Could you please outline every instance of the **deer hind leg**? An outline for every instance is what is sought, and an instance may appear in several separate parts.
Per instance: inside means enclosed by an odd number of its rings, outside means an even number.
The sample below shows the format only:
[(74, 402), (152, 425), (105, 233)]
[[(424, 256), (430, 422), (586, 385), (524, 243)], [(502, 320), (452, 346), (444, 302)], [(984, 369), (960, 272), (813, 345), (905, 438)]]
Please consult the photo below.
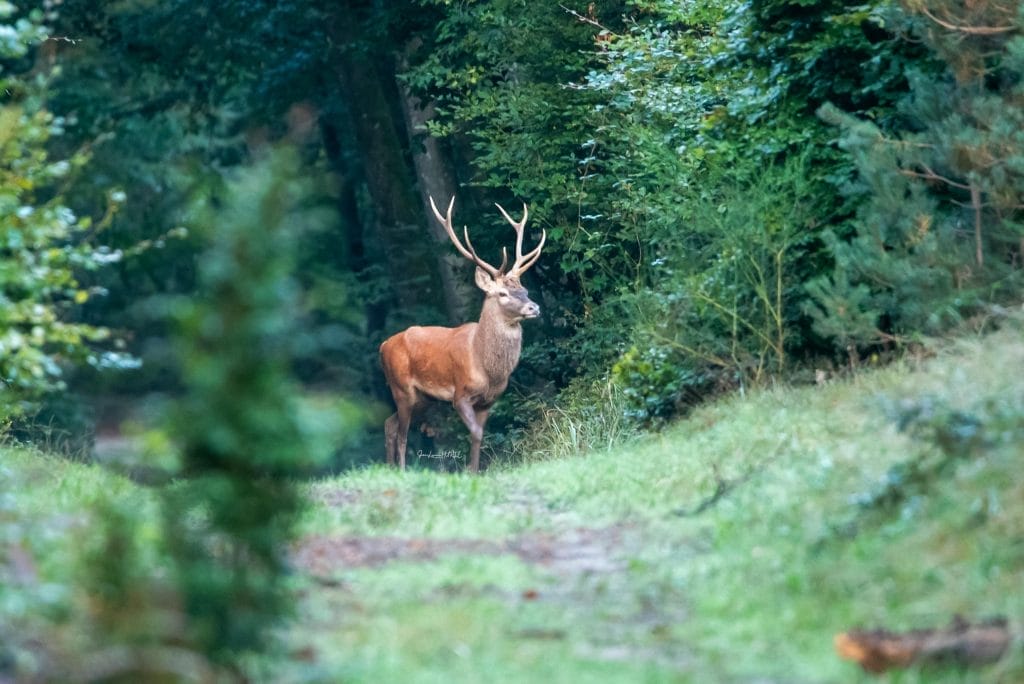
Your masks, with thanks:
[(392, 387), (392, 393), (396, 406), (396, 412), (385, 421), (385, 442), (387, 465), (393, 465), (397, 464), (400, 469), (405, 470), (405, 459), (409, 426), (420, 399), (415, 389), (404, 390)]
[(385, 438), (386, 460), (387, 465), (391, 466), (395, 465), (395, 459), (397, 451), (397, 442), (399, 425), (398, 414), (397, 412), (389, 417), (385, 422)]
[(397, 425), (396, 454), (400, 470), (404, 470), (406, 465), (406, 456), (408, 432), (415, 405), (411, 402), (407, 404), (400, 404), (396, 413), (397, 421)]

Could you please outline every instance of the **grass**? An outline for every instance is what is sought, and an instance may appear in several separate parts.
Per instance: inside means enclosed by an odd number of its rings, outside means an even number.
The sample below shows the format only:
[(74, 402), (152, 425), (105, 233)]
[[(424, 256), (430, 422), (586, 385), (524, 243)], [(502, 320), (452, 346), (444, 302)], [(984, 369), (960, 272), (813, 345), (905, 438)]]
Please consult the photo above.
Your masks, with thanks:
[(158, 509), (152, 493), (111, 472), (25, 447), (3, 444), (0, 448), (0, 681), (12, 670), (20, 676), (13, 681), (37, 681), (44, 673), (54, 671), (54, 659), (74, 658), (88, 647), (89, 638), (82, 627), (94, 616), (90, 596), (99, 588), (92, 573), (92, 563), (102, 556), (103, 531), (109, 527), (104, 515), (114, 510), (124, 511), (134, 519), (129, 546), (121, 550), (128, 558), (110, 557), (109, 562), (159, 572), (154, 542), (159, 538)]
[[(904, 629), (947, 625), (956, 613), (972, 620), (1004, 614), (1016, 635), (1024, 634), (1024, 380), (1024, 342), (1019, 327), (949, 344), (932, 359), (914, 360), (821, 387), (776, 389), (710, 404), (665, 431), (580, 456), (494, 469), (479, 477), (423, 471), (400, 473), (377, 466), (310, 484), (311, 507), (300, 523), (293, 586), (297, 598), (295, 618), (281, 632), (282, 652), (249, 660), (254, 678), (261, 681), (830, 682), (876, 681), (834, 655), (833, 635), (859, 625)], [(49, 583), (72, 588), (73, 540), (96, 497), (121, 496), (138, 504), (142, 521), (156, 519), (150, 494), (101, 470), (8, 448), (0, 454), (0, 475), (15, 482), (15, 493), (4, 484), (0, 517), (17, 520), (23, 540)], [(1024, 656), (1019, 635), (1009, 654), (995, 666), (971, 670), (913, 668), (881, 679), (893, 682), (1024, 682)], [(919, 478), (906, 477), (908, 466), (942, 464)], [(11, 591), (0, 590), (0, 618), (10, 611)]]

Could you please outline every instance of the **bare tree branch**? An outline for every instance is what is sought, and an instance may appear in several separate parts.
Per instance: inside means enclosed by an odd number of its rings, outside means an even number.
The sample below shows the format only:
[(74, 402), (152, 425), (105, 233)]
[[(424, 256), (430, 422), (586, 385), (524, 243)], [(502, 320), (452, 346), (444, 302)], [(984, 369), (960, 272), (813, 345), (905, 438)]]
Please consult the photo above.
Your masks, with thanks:
[(901, 174), (922, 179), (939, 181), (956, 188), (971, 191), (972, 186), (954, 181), (937, 173), (924, 163), (919, 164), (925, 169), (924, 173), (907, 169), (900, 170)]
[(613, 31), (592, 18), (583, 15), (559, 3), (559, 7), (581, 22), (589, 24), (607, 32), (610, 35), (615, 36), (619, 35)]
[(955, 31), (969, 35), (988, 36), (1011, 32), (1017, 30), (1018, 27), (1013, 25), (1005, 26), (968, 26), (955, 24), (941, 19), (932, 14), (925, 6), (919, 6), (919, 11), (940, 26), (949, 30)]

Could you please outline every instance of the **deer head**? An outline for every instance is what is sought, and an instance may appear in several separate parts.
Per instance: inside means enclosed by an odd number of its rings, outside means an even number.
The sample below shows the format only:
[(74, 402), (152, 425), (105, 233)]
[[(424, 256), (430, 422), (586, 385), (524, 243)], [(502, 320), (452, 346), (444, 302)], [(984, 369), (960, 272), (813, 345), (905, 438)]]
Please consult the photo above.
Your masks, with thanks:
[(520, 276), (534, 264), (539, 257), (546, 238), (546, 231), (542, 231), (542, 237), (536, 248), (524, 255), (522, 249), (525, 225), (528, 218), (528, 209), (524, 202), (523, 218), (517, 222), (499, 205), (495, 205), (516, 232), (515, 260), (507, 271), (508, 263), (507, 250), (503, 247), (501, 267), (496, 268), (479, 257), (469, 238), (468, 228), (464, 227), (463, 232), (465, 247), (459, 240), (452, 225), (453, 195), (445, 215), (441, 214), (431, 197), (430, 204), (436, 218), (444, 227), (450, 239), (460, 253), (476, 265), (475, 283), (497, 306), (503, 317), (510, 323), (517, 323), (522, 320), (539, 316), (540, 307), (529, 298), (527, 290), (521, 285)]

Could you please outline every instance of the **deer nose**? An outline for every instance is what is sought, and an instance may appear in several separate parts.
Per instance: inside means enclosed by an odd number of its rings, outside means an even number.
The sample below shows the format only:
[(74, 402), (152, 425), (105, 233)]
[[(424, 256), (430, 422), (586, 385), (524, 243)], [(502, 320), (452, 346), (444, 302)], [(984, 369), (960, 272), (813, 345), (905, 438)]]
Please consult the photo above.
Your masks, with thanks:
[(533, 302), (529, 302), (526, 306), (524, 310), (524, 315), (528, 318), (532, 318), (540, 316), (540, 306)]

